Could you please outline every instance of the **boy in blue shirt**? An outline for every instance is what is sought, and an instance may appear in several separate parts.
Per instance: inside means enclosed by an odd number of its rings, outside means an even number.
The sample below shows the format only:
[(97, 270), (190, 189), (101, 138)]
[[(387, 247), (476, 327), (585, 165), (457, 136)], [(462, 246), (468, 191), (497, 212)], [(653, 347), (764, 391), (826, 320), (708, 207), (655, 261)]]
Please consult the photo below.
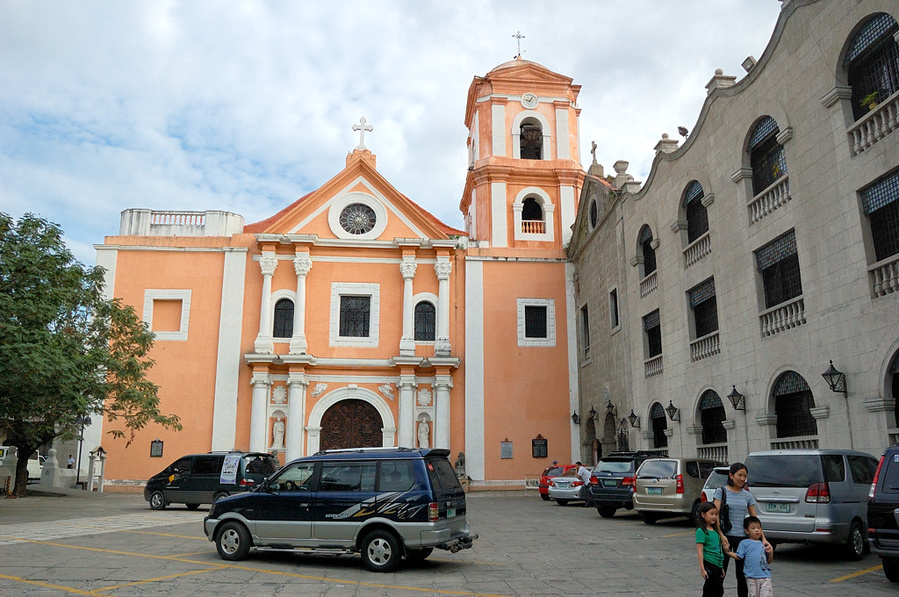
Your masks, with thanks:
[(773, 597), (770, 565), (773, 560), (773, 549), (770, 545), (766, 546), (762, 543), (762, 529), (760, 520), (754, 516), (748, 516), (743, 520), (743, 525), (748, 537), (739, 544), (736, 552), (728, 551), (726, 555), (743, 561), (743, 569), (749, 591), (749, 597)]

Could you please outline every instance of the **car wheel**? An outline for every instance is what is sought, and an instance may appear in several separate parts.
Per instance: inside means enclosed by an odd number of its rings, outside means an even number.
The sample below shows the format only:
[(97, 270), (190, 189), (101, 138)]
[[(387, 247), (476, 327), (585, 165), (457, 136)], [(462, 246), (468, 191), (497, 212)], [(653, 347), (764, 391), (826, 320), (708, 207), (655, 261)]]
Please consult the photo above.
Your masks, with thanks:
[(188, 510), (196, 510), (199, 508), (200, 504), (196, 503), (187, 503), (186, 506)]
[(541, 499), (544, 501), (549, 501), (550, 497), (546, 494), (540, 494)]
[(604, 518), (611, 518), (615, 516), (616, 508), (611, 507), (607, 506), (598, 506), (597, 510), (600, 516)]
[(251, 546), (251, 538), (249, 533), (245, 527), (239, 522), (229, 521), (222, 525), (216, 537), (216, 546), (218, 553), (223, 560), (234, 561), (242, 560), (247, 554)]
[(569, 502), (569, 500), (565, 499), (556, 499), (557, 504), (561, 506), (566, 506)]
[(649, 524), (651, 525), (655, 524), (658, 520), (658, 516), (656, 514), (648, 512), (639, 512), (640, 516), (642, 520), (645, 524)]
[(866, 542), (867, 542), (864, 529), (858, 520), (854, 520), (850, 526), (849, 535), (846, 545), (846, 556), (849, 561), (857, 561), (862, 559)]
[(167, 502), (164, 493), (160, 491), (156, 491), (151, 494), (149, 502), (151, 509), (156, 510), (162, 510), (166, 508)]
[(361, 554), (364, 566), (374, 572), (390, 572), (398, 566), (401, 556), (401, 551), (399, 542), (394, 534), (383, 530), (375, 530), (366, 535), (362, 543)]
[(406, 555), (406, 559), (410, 561), (417, 562), (423, 561), (433, 552), (433, 548), (425, 548), (419, 549), (409, 550)]
[(691, 526), (697, 526), (700, 515), (699, 512), (699, 508), (702, 502), (697, 501), (693, 506), (689, 519)]
[(881, 560), (884, 573), (886, 578), (892, 582), (899, 582), (899, 558), (883, 557)]
[(214, 494), (213, 499), (214, 502), (224, 497), (228, 497), (230, 494), (227, 492), (221, 491), (223, 492), (218, 492)]

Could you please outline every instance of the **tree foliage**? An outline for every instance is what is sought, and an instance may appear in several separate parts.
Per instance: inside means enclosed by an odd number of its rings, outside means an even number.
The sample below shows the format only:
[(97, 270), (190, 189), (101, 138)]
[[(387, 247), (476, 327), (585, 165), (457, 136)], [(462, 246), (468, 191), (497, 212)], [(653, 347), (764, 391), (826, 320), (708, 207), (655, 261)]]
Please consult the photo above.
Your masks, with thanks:
[(25, 495), (28, 455), (55, 438), (72, 439), (80, 429), (75, 425), (79, 416), (103, 414), (108, 421), (121, 421), (109, 433), (115, 438), (125, 438), (127, 448), (138, 430), (150, 423), (181, 430), (179, 417), (160, 413), (157, 386), (145, 377), (154, 363), (148, 356), (154, 337), (129, 304), (103, 299), (104, 268), (80, 265), (65, 245), (60, 227), (30, 213), (16, 221), (0, 212), (0, 436), (5, 435), (7, 444), (18, 447), (19, 463), (16, 473), (16, 495)]

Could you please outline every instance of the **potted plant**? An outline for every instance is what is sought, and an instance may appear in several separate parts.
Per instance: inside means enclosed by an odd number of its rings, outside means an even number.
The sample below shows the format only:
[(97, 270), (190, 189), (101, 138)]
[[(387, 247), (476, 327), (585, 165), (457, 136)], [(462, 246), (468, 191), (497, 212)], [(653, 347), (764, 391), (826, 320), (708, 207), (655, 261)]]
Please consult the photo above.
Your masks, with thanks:
[(871, 110), (875, 109), (877, 106), (878, 91), (873, 91), (865, 96), (859, 101), (859, 105), (863, 107), (866, 106)]

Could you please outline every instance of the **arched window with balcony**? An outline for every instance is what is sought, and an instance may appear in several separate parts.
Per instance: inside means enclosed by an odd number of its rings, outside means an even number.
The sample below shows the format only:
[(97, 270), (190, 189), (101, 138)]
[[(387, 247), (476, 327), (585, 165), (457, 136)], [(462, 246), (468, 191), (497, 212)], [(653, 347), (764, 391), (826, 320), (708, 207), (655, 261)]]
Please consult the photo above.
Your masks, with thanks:
[(656, 254), (653, 245), (653, 234), (651, 229), (648, 225), (644, 225), (640, 231), (638, 239), (639, 246), (643, 260), (642, 267), (642, 277), (646, 277), (656, 271)]
[(414, 312), (414, 340), (418, 342), (423, 342), (434, 341), (436, 336), (436, 310), (434, 304), (429, 301), (422, 301), (415, 305)]
[(727, 432), (723, 424), (726, 417), (724, 406), (720, 398), (716, 392), (712, 390), (706, 390), (702, 395), (699, 402), (700, 417), (700, 421), (702, 429), (702, 444), (715, 444), (727, 442)]
[(793, 371), (787, 371), (779, 377), (774, 386), (773, 392), (775, 407), (777, 438), (786, 438), (808, 436), (818, 436), (817, 423), (811, 412), (815, 405), (812, 393), (807, 383), (802, 376)]
[(868, 19), (859, 29), (848, 46), (843, 65), (846, 70), (848, 83), (852, 90), (852, 109), (855, 120), (862, 118), (871, 109), (869, 105), (883, 102), (899, 90), (899, 43), (895, 40), (899, 25), (893, 17), (884, 13), (879, 13)]
[(526, 118), (520, 125), (520, 159), (541, 160), (543, 152), (543, 132), (541, 123), (537, 120), (533, 118)]
[(892, 362), (888, 370), (888, 374), (892, 377), (890, 384), (887, 386), (891, 392), (890, 396), (895, 400), (894, 411), (894, 423), (896, 428), (899, 428), (899, 353), (897, 353)]
[(787, 174), (787, 165), (783, 145), (777, 140), (779, 129), (776, 121), (768, 115), (761, 119), (753, 130), (748, 143), (747, 150), (750, 155), (750, 164), (752, 171), (753, 197), (759, 195), (779, 179)]
[(522, 210), (521, 214), (522, 224), (522, 232), (532, 234), (541, 234), (545, 233), (545, 224), (543, 207), (540, 201), (534, 197), (526, 197), (522, 203)]
[(703, 189), (700, 183), (694, 180), (689, 183), (685, 189), (683, 201), (683, 206), (687, 223), (687, 230), (688, 244), (692, 243), (706, 233), (709, 229), (707, 209), (703, 202), (704, 194)]
[(668, 439), (665, 431), (667, 428), (667, 423), (665, 411), (661, 404), (657, 402), (652, 405), (650, 412), (650, 416), (651, 428), (653, 436), (653, 448), (664, 448), (668, 445), (667, 441)]
[(292, 337), (293, 333), (294, 307), (293, 301), (287, 298), (282, 298), (276, 302), (274, 309), (273, 326), (273, 337), (283, 339)]

